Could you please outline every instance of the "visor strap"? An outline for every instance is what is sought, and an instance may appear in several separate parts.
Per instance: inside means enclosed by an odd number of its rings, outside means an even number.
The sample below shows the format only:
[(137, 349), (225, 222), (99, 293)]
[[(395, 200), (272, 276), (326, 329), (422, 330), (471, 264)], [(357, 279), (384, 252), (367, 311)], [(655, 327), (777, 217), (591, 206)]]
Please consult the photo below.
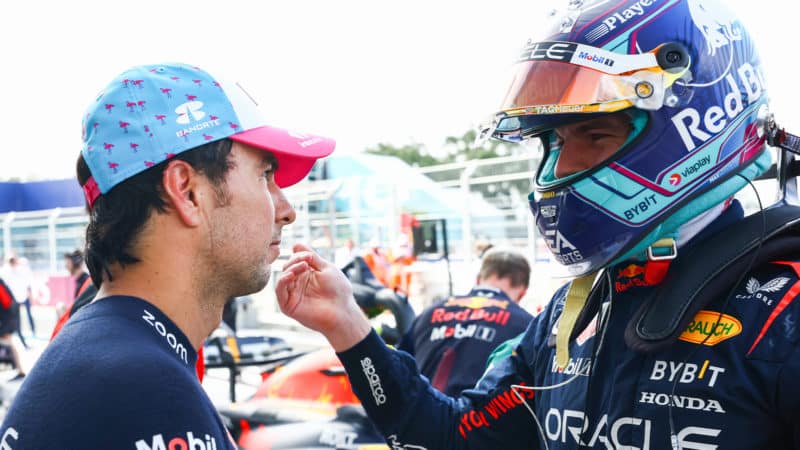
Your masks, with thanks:
[(569, 361), (569, 338), (571, 335), (577, 319), (587, 300), (591, 289), (598, 272), (594, 272), (574, 279), (571, 283), (567, 293), (563, 310), (558, 322), (556, 340), (556, 363), (559, 371), (562, 371), (567, 365)]

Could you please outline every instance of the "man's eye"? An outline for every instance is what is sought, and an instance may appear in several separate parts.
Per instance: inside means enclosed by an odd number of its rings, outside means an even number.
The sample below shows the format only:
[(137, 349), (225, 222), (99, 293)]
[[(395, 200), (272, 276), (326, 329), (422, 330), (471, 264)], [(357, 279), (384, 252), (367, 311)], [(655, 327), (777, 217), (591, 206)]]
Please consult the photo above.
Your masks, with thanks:
[(269, 180), (273, 178), (275, 172), (273, 168), (268, 168), (270, 169), (266, 169), (263, 173), (264, 178), (268, 179)]
[(602, 133), (592, 133), (591, 135), (590, 133), (590, 138), (592, 141), (596, 141), (601, 139), (611, 137), (611, 135), (610, 134)]

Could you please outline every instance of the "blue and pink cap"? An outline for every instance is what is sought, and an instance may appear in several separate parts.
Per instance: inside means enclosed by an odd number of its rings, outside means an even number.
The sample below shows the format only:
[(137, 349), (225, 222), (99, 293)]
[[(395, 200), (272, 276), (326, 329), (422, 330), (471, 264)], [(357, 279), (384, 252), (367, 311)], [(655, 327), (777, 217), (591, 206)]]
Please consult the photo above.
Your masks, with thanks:
[(214, 141), (226, 138), (271, 152), (278, 160), (278, 170), (275, 175), (276, 183), (283, 188), (301, 181), (308, 174), (316, 160), (330, 154), (335, 146), (335, 141), (324, 137), (291, 131), (269, 126), (252, 98), (237, 84), (230, 84), (215, 78), (198, 67), (182, 64), (168, 64), (138, 66), (125, 71), (110, 83), (89, 108), (83, 120), (83, 142), (82, 155), (92, 175), (84, 184), (83, 189), (90, 207), (100, 195), (105, 194), (121, 182), (180, 153)]

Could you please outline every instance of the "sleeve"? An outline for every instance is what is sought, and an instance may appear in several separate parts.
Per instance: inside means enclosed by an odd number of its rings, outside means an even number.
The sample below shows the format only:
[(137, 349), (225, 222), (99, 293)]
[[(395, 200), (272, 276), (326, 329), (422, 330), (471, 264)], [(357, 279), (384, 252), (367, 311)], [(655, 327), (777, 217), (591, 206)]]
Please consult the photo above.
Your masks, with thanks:
[(402, 337), (397, 347), (398, 349), (406, 352), (411, 355), (415, 355), (414, 336), (414, 330), (416, 326), (417, 321), (415, 319), (412, 324)]
[(540, 441), (533, 420), (525, 404), (533, 399), (533, 392), (518, 389), (511, 386), (529, 384), (529, 371), (522, 359), (514, 355), (502, 361), (486, 374), (476, 388), (465, 391), (460, 398), (451, 398), (432, 388), (427, 380), (419, 374), (414, 359), (406, 353), (389, 349), (373, 331), (356, 346), (338, 355), (347, 370), (353, 388), (368, 414), (392, 448), (503, 449), (539, 449)]

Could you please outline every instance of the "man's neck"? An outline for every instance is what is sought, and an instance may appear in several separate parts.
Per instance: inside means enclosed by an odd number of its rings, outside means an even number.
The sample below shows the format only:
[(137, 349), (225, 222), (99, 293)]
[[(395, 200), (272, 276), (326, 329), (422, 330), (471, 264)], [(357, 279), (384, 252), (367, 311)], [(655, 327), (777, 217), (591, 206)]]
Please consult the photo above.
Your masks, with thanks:
[[(105, 297), (117, 295), (133, 296), (144, 299), (155, 306), (178, 326), (197, 350), (207, 337), (220, 324), (225, 298), (213, 299), (202, 293), (187, 271), (182, 270), (164, 271), (162, 264), (154, 268), (143, 261), (138, 263), (130, 264), (123, 268), (116, 264), (112, 269), (113, 281), (104, 280), (96, 296), (99, 300)], [(177, 264), (173, 267), (189, 267)]]

